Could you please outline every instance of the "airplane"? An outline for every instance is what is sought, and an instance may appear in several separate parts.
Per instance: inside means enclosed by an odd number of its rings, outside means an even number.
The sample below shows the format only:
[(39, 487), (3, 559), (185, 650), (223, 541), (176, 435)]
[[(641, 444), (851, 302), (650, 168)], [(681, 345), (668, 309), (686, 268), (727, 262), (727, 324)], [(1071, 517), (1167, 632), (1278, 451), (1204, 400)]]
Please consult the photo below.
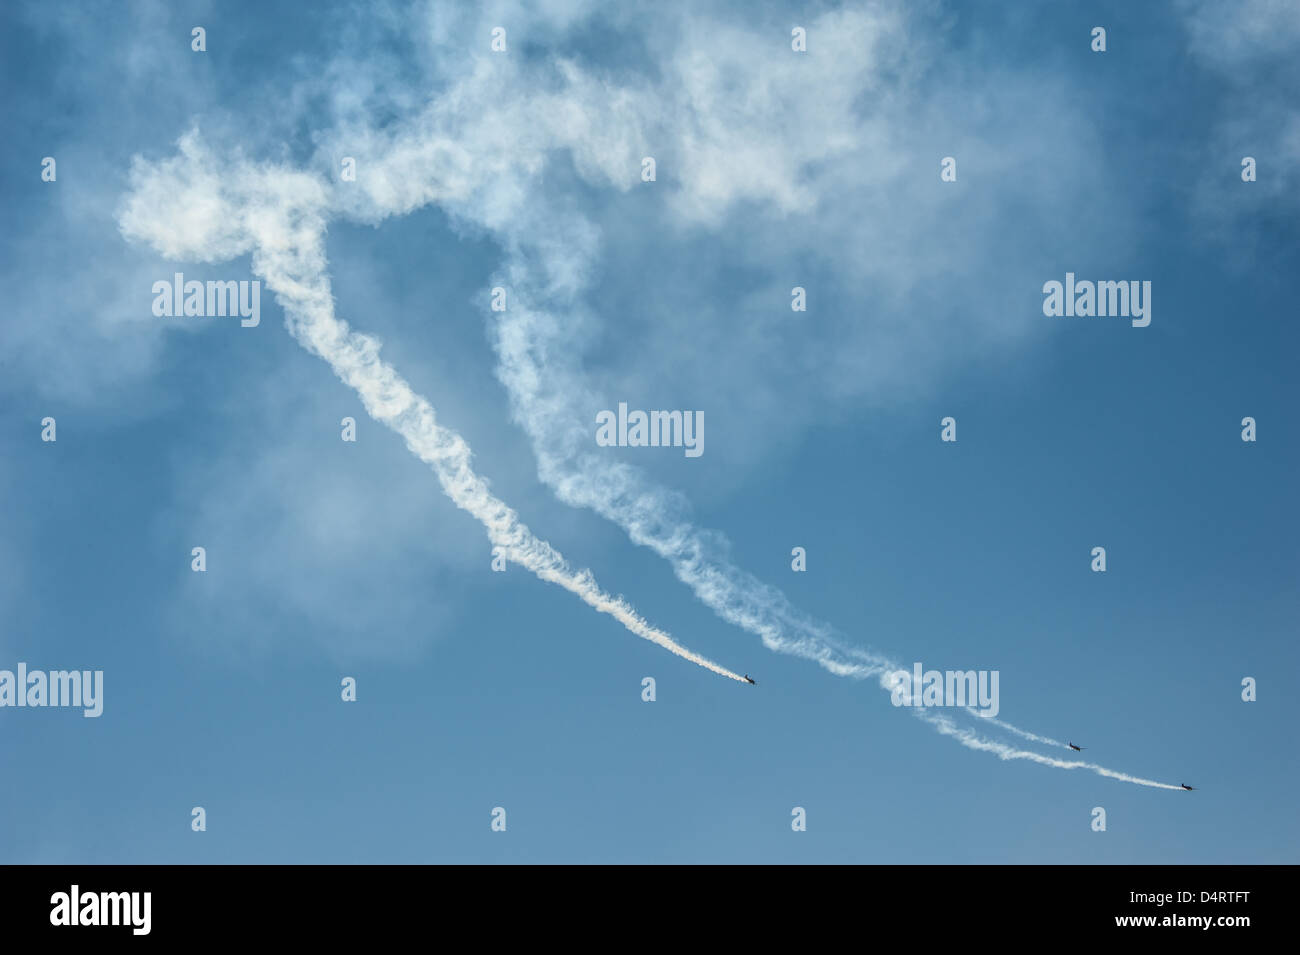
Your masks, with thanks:
[(1066, 743), (1071, 749), (1076, 751), (1080, 751), (1085, 748), (1076, 745), (1071, 742)]
[(1194, 791), (1194, 787), (1189, 786), (1186, 784), (1180, 784), (1182, 789), (1189, 791)]
[(748, 683), (752, 685), (756, 685), (756, 681), (751, 678), (747, 675), (745, 675), (744, 678)]

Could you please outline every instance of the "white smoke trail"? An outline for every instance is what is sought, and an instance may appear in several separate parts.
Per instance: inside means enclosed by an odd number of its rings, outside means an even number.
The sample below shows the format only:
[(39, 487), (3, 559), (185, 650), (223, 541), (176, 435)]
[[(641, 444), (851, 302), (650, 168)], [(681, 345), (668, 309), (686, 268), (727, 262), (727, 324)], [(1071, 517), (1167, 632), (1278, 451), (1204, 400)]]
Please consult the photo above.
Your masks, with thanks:
[(1164, 783), (1112, 770), (1094, 763), (1078, 760), (1064, 760), (1046, 756), (1030, 751), (1016, 749), (1005, 744), (984, 739), (970, 729), (959, 727), (946, 715), (929, 708), (918, 708), (913, 710), (917, 717), (931, 724), (940, 734), (954, 738), (964, 746), (975, 750), (992, 753), (1004, 760), (1022, 759), (1059, 769), (1086, 769), (1101, 776), (1141, 786), (1169, 790), (1182, 790), (1181, 786)]
[[(676, 576), (721, 618), (760, 637), (769, 649), (811, 660), (835, 675), (862, 679), (878, 676), (882, 688), (892, 692), (890, 674), (906, 668), (876, 652), (849, 647), (829, 625), (811, 619), (794, 608), (783, 593), (757, 579), (728, 560), (726, 542), (717, 532), (698, 529), (685, 515), (687, 506), (681, 496), (650, 484), (638, 469), (596, 454), (578, 452), (576, 412), (557, 413), (557, 409), (599, 406), (568, 358), (575, 352), (575, 343), (562, 338), (564, 325), (542, 312), (520, 306), (495, 315), (498, 376), (509, 390), (514, 414), (530, 436), (542, 480), (566, 503), (590, 509), (623, 528), (633, 542), (647, 547), (669, 562)], [(991, 753), (1004, 760), (1021, 759), (1059, 769), (1084, 769), (1111, 779), (1147, 787), (1176, 790), (1181, 787), (1123, 773), (1087, 761), (1058, 759), (990, 740), (931, 708), (908, 708), (937, 731), (974, 750)], [(530, 273), (545, 256), (515, 255), (507, 268), (513, 288), (542, 289), (548, 282)], [(1036, 743), (1065, 748), (1065, 744), (998, 719), (978, 716), (979, 720)]]
[[(207, 156), (193, 137), (182, 144), (182, 158), (152, 166), (138, 162), (132, 172), (134, 191), (128, 196), (118, 221), (126, 238), (147, 240), (165, 255), (209, 260), (227, 258), (233, 249), (252, 251), (253, 272), (261, 276), (284, 309), (288, 328), (303, 347), (327, 361), (338, 377), (356, 391), (370, 415), (402, 436), (410, 450), (433, 469), (445, 493), (456, 505), (476, 518), (505, 557), (546, 581), (562, 586), (599, 612), (610, 615), (631, 632), (714, 673), (743, 683), (743, 677), (678, 644), (669, 634), (648, 624), (625, 600), (604, 593), (588, 570), (573, 570), (558, 551), (532, 534), (513, 510), (489, 491), (486, 482), (472, 469), (470, 448), (460, 434), (437, 423), (433, 407), (379, 356), (380, 342), (353, 330), (335, 315), (323, 245), (324, 223), (319, 214), (318, 184), (301, 174), (272, 169), (227, 168), (218, 172), (207, 168)], [(308, 201), (295, 204), (295, 195)]]
[(975, 708), (967, 707), (968, 712), (989, 723), (1020, 737), (1036, 743), (1067, 749), (1069, 748), (1066, 743), (1021, 729), (1013, 725), (993, 717), (982, 716)]
[[(592, 509), (624, 529), (635, 543), (649, 548), (669, 562), (678, 578), (723, 619), (760, 637), (769, 649), (811, 660), (833, 674), (858, 679), (877, 677), (885, 692), (892, 692), (891, 673), (908, 669), (879, 653), (847, 646), (829, 625), (814, 620), (796, 610), (782, 593), (732, 564), (725, 555), (726, 543), (717, 532), (700, 530), (684, 517), (685, 503), (678, 495), (649, 484), (639, 470), (594, 454), (578, 454), (569, 461), (554, 450), (580, 446), (566, 433), (564, 420), (554, 417), (566, 397), (598, 406), (564, 356), (574, 353), (552, 337), (564, 326), (525, 307), (497, 315), (498, 374), (510, 393), (516, 416), (530, 435), (542, 478), (565, 503)], [(991, 740), (932, 708), (908, 708), (940, 733), (973, 750), (990, 753), (1004, 760), (1024, 760), (1062, 770), (1084, 769), (1109, 779), (1152, 788), (1178, 791), (1181, 787), (1117, 771), (1088, 761), (1058, 759)], [(1065, 748), (1060, 741), (1021, 729), (1008, 722), (976, 714), (979, 720), (1036, 743)], [(538, 284), (529, 281), (527, 259), (519, 256), (508, 267), (512, 282), (523, 289)], [(551, 356), (551, 363), (543, 367), (534, 356)]]
[[(827, 626), (794, 609), (784, 595), (732, 564), (722, 536), (696, 528), (682, 496), (651, 485), (636, 470), (592, 453), (585, 409), (601, 406), (585, 386), (578, 361), (584, 341), (579, 301), (599, 246), (594, 226), (572, 210), (551, 208), (536, 181), (550, 154), (567, 149), (579, 174), (626, 190), (651, 142), (672, 143), (683, 161), (677, 209), (702, 208), (705, 222), (738, 198), (767, 202), (787, 212), (816, 200), (806, 168), (861, 146), (855, 137), (871, 131), (859, 121), (856, 91), (874, 80), (874, 63), (854, 51), (887, 35), (880, 20), (847, 10), (818, 30), (825, 43), (848, 45), (843, 54), (816, 59), (809, 70), (782, 65), (780, 82), (768, 83), (737, 108), (706, 64), (720, 53), (717, 47), (694, 51), (664, 69), (675, 89), (616, 88), (568, 63), (559, 63), (559, 82), (530, 83), (511, 62), (478, 60), (410, 122), (374, 129), (364, 119), (323, 139), (321, 163), (351, 152), (366, 172), (355, 184), (299, 206), (322, 218), (331, 212), (371, 223), (433, 204), (499, 238), (506, 251), (506, 280), (513, 302), (506, 312), (492, 314), (500, 378), (510, 394), (513, 414), (528, 433), (543, 481), (566, 503), (595, 510), (668, 561), (679, 579), (723, 619), (759, 636), (768, 648), (809, 659), (836, 675), (882, 680), (899, 666), (878, 653), (852, 648)], [(378, 345), (334, 319), (320, 241), (322, 222), (302, 241), (263, 237), (254, 261), (285, 305), (294, 333), (354, 387), (374, 389), (367, 409), (406, 435), (412, 450), (434, 463), (448, 453), (428, 410), (375, 354)], [(917, 709), (939, 731), (974, 749), (1064, 769), (1082, 768), (1135, 784), (1178, 789), (1088, 763), (1056, 760), (990, 741), (942, 716)], [(727, 70), (775, 68), (761, 53), (745, 58), (767, 41), (730, 35)], [(483, 503), (484, 489), (457, 469), (435, 466), (449, 494)], [(484, 506), (490, 535), (501, 504), (489, 496)], [(534, 563), (540, 576), (553, 572), (549, 548)], [(283, 268), (305, 249), (314, 260), (299, 268)], [(742, 158), (731, 151), (735, 143), (751, 144)], [(798, 104), (815, 101), (823, 108), (805, 113)], [(1037, 736), (1003, 723), (1002, 727), (1032, 740)], [(281, 201), (272, 189), (257, 202)], [(782, 134), (794, 116), (804, 123)], [(416, 423), (416, 439), (404, 429)]]

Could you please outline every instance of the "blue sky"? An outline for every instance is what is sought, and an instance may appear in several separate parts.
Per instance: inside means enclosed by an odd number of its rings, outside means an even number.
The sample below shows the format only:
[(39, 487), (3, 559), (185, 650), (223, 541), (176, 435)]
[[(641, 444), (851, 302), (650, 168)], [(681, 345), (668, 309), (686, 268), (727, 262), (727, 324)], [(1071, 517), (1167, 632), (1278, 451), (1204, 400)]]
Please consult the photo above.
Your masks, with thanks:
[[(333, 7), (305, 20), (291, 4), (138, 5), (111, 21), (90, 6), (11, 5), (4, 12), (3, 280), (10, 303), (0, 327), (0, 489), (10, 503), (0, 538), (0, 668), (103, 669), (105, 712), (0, 708), (0, 860), (19, 862), (1297, 862), (1287, 675), (1296, 671), (1297, 570), (1294, 292), (1300, 150), (1295, 12), (1259, 0), (1242, 4), (752, 5), (610, 13), (588, 3)], [(668, 563), (601, 511), (612, 477), (626, 480), (679, 525), (702, 529), (706, 553), (783, 592), (803, 620), (782, 639), (832, 626), (841, 645), (942, 669), (998, 669), (1002, 720), (1087, 747), (1087, 760), (1144, 778), (1199, 786), (1188, 795), (970, 750), (893, 707), (874, 681), (839, 677), (714, 613)], [(285, 329), (302, 304), (277, 285), (270, 227), (312, 215), (336, 317), (383, 343), (382, 356), (473, 449), (473, 467), (534, 532), (684, 646), (761, 683), (746, 688), (670, 654), (517, 565), (494, 574), (485, 530), (338, 376)], [(706, 451), (596, 448), (594, 412), (618, 404), (704, 411)], [(262, 323), (154, 317), (151, 286), (178, 271), (198, 280), (262, 280)], [(1152, 281), (1152, 322), (1043, 316), (1041, 285), (1065, 276)], [(491, 313), (487, 290), (508, 285), (513, 311)], [(991, 739), (1071, 759), (965, 720)], [(359, 157), (358, 181), (338, 181), (343, 155)], [(958, 181), (939, 182), (941, 157), (957, 157)], [(790, 51), (793, 25), (808, 28), (808, 53)], [(808, 312), (789, 310), (793, 285), (808, 289)], [(639, 181), (644, 154), (658, 159), (657, 182)], [(1241, 157), (1257, 158), (1258, 182), (1241, 182)], [(808, 572), (791, 572), (791, 547), (807, 548)], [(957, 418), (957, 443), (938, 440), (943, 417)], [(189, 571), (194, 545), (208, 549), (206, 573)], [(344, 415), (359, 423), (355, 445), (338, 438)], [(58, 442), (39, 440), (43, 417), (58, 419)], [(342, 677), (356, 677), (358, 702), (340, 701)], [(191, 807), (206, 808), (208, 831), (190, 831)], [(1088, 569), (1096, 545), (1107, 547), (1107, 573)], [(508, 810), (507, 832), (489, 831), (494, 806)], [(207, 29), (207, 52), (190, 50), (191, 27)], [(1242, 678), (1258, 679), (1258, 701), (1241, 702)], [(58, 180), (41, 182), (42, 157), (56, 157)], [(496, 25), (507, 28), (507, 52), (488, 49)], [(1105, 54), (1088, 47), (1096, 25), (1108, 29)], [(1246, 415), (1258, 420), (1257, 442), (1239, 439)], [(807, 832), (790, 830), (794, 806), (807, 809)], [(518, 365), (543, 355), (534, 384)]]

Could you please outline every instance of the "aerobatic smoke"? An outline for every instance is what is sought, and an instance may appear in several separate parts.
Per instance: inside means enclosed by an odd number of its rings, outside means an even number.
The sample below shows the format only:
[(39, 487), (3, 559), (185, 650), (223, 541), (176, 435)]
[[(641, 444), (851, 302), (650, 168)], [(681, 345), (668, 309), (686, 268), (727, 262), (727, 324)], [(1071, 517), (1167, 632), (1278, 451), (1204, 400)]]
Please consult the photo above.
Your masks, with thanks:
[[(993, 717), (980, 716), (989, 723), (1030, 741), (1061, 748), (1069, 748), (1067, 744), (1052, 738), (1029, 732)], [(974, 715), (980, 715), (978, 711), (968, 707), (967, 711)]]
[[(214, 171), (194, 134), (181, 139), (179, 158), (134, 168), (133, 189), (120, 218), (124, 235), (146, 239), (168, 257), (224, 258), (252, 252), (253, 266), (282, 304), (291, 333), (361, 395), (370, 414), (403, 435), (410, 449), (433, 467), (449, 497), (480, 520), (510, 559), (560, 585), (639, 635), (723, 676), (742, 678), (687, 650), (597, 587), (587, 571), (574, 572), (550, 546), (536, 539), (471, 469), (469, 448), (458, 434), (437, 424), (432, 409), (378, 354), (378, 341), (353, 331), (335, 315), (322, 245), (326, 222), (336, 216), (374, 224), (431, 204), (499, 241), (504, 252), (501, 281), (512, 293), (508, 309), (490, 314), (499, 378), (509, 392), (513, 415), (529, 436), (541, 478), (564, 503), (594, 510), (669, 562), (678, 579), (721, 618), (759, 637), (769, 649), (811, 660), (835, 675), (886, 682), (898, 665), (881, 654), (855, 648), (828, 626), (795, 609), (783, 594), (731, 563), (722, 535), (695, 527), (683, 496), (652, 485), (639, 470), (593, 452), (583, 410), (601, 406), (585, 383), (579, 361), (594, 319), (581, 304), (600, 247), (597, 227), (538, 188), (539, 173), (556, 153), (568, 153), (579, 176), (598, 185), (629, 189), (653, 142), (679, 156), (678, 187), (667, 201), (685, 220), (708, 223), (740, 199), (788, 212), (819, 200), (816, 177), (806, 171), (864, 149), (863, 140), (879, 140), (879, 117), (863, 119), (858, 92), (881, 81), (880, 43), (898, 29), (897, 17), (872, 9), (826, 13), (816, 25), (825, 53), (800, 65), (763, 59), (763, 41), (734, 30), (727, 43), (685, 51), (661, 66), (659, 84), (621, 87), (561, 59), (537, 82), (509, 58), (469, 57), (446, 87), (402, 121), (376, 128), (362, 115), (321, 136), (317, 164), (324, 169), (337, 155), (352, 154), (363, 173), (340, 189), (323, 176), (238, 162)], [(916, 708), (915, 715), (968, 748), (1061, 769), (1081, 769), (1144, 787), (1179, 788), (1085, 762), (1055, 759), (987, 739), (932, 709)], [(724, 56), (727, 77), (750, 69), (749, 53), (768, 75), (755, 78), (741, 102), (727, 98), (735, 83), (708, 64)], [(991, 724), (1034, 742), (1060, 746), (1056, 741), (992, 719)]]
[(437, 423), (433, 407), (379, 356), (380, 342), (355, 331), (335, 315), (323, 245), (324, 222), (319, 213), (320, 185), (309, 176), (273, 167), (229, 166), (218, 172), (207, 165), (208, 156), (193, 135), (182, 141), (182, 157), (153, 166), (138, 162), (133, 170), (134, 190), (120, 214), (121, 229), (127, 238), (144, 239), (166, 256), (216, 260), (251, 250), (254, 272), (262, 277), (284, 310), (289, 330), (304, 348), (327, 361), (338, 377), (356, 391), (370, 415), (402, 436), (411, 452), (432, 467), (449, 499), (478, 520), (505, 557), (544, 580), (565, 588), (596, 610), (614, 617), (629, 631), (715, 673), (740, 682), (743, 677), (679, 645), (670, 635), (648, 624), (628, 603), (602, 591), (589, 571), (572, 569), (558, 551), (532, 534), (512, 509), (493, 495), (471, 465), (472, 451), (460, 434)]
[(982, 738), (972, 730), (957, 726), (949, 717), (932, 709), (923, 709), (912, 710), (921, 719), (929, 723), (941, 734), (954, 738), (964, 746), (979, 751), (992, 753), (1005, 760), (1022, 759), (1060, 769), (1085, 769), (1105, 777), (1141, 786), (1170, 790), (1182, 790), (1181, 786), (1163, 783), (1112, 770), (1094, 763), (1078, 760), (1064, 760), (1046, 756), (1030, 751), (1016, 749), (1006, 744)]

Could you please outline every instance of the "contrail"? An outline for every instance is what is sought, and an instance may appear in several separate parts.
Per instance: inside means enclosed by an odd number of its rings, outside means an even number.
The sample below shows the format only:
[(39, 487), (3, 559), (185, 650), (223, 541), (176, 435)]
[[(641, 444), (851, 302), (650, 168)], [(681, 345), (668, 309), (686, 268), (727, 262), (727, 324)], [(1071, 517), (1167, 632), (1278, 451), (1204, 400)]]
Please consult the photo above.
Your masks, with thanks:
[[(448, 498), (483, 524), (490, 540), (507, 558), (546, 581), (560, 585), (599, 612), (610, 615), (632, 633), (721, 676), (743, 683), (743, 677), (678, 644), (669, 634), (647, 623), (626, 601), (603, 592), (589, 570), (574, 570), (553, 547), (533, 535), (514, 510), (492, 494), (471, 465), (472, 451), (460, 434), (437, 423), (433, 407), (379, 356), (379, 340), (354, 331), (335, 315), (323, 245), (324, 223), (316, 209), (316, 182), (301, 174), (239, 168), (224, 170), (220, 181), (232, 180), (248, 190), (247, 195), (194, 194), (192, 185), (217, 187), (219, 180), (203, 168), (205, 156), (194, 140), (189, 140), (186, 159), (200, 168), (187, 168), (168, 161), (152, 168), (138, 162), (131, 172), (135, 189), (120, 214), (120, 226), (127, 239), (144, 239), (169, 258), (184, 254), (203, 260), (226, 259), (232, 247), (250, 249), (254, 273), (262, 277), (283, 308), (289, 330), (302, 346), (325, 360), (340, 379), (356, 391), (370, 416), (401, 435), (410, 451), (431, 466)], [(230, 223), (242, 223), (247, 229), (247, 238), (237, 228), (214, 234), (209, 230), (214, 211)], [(183, 233), (196, 206), (210, 221), (197, 223), (193, 235)], [(295, 195), (310, 197), (303, 205), (284, 204)]]
[[(835, 675), (859, 679), (882, 678), (902, 667), (878, 652), (856, 648), (827, 625), (795, 609), (784, 594), (730, 562), (728, 541), (718, 532), (698, 528), (690, 518), (690, 503), (680, 494), (650, 484), (640, 470), (593, 451), (584, 411), (606, 405), (586, 384), (581, 368), (584, 328), (599, 326), (580, 304), (598, 257), (598, 230), (578, 211), (557, 205), (529, 184), (547, 149), (568, 149), (576, 156), (636, 156), (644, 153), (630, 146), (670, 135), (675, 126), (638, 125), (629, 115), (654, 115), (646, 102), (623, 112), (612, 107), (631, 94), (622, 90), (592, 92), (590, 80), (571, 64), (565, 72), (569, 95), (550, 93), (531, 104), (487, 97), (472, 81), (447, 101), (476, 105), (479, 128), (436, 100), (413, 129), (376, 142), (372, 160), (381, 171), (362, 204), (349, 198), (350, 210), (364, 219), (380, 219), (432, 203), (497, 235), (506, 259), (494, 282), (509, 290), (511, 302), (503, 311), (488, 312), (498, 375), (510, 398), (512, 416), (529, 436), (541, 479), (564, 503), (592, 510), (623, 529), (634, 543), (652, 550), (669, 563), (678, 579), (722, 619), (759, 637), (768, 649), (809, 659)], [(475, 143), (496, 144), (502, 127), (518, 128), (521, 113), (533, 118), (513, 163), (494, 156), (490, 170), (467, 164), (456, 134)], [(1113, 778), (1145, 785), (1165, 786), (1087, 763), (1048, 759), (988, 741), (971, 731), (963, 731), (962, 743), (1007, 758), (1025, 758), (1062, 769), (1085, 768)], [(632, 177), (589, 160), (591, 177), (625, 190), (634, 184)], [(1031, 741), (1059, 747), (1060, 742), (999, 720), (993, 725)], [(714, 125), (718, 117), (704, 116), (684, 126)], [(956, 726), (945, 718), (931, 722), (937, 730)], [(373, 140), (374, 134), (352, 132), (347, 139)], [(742, 130), (756, 118), (743, 115), (735, 121)], [(493, 198), (484, 214), (479, 208), (484, 192)], [(454, 196), (444, 183), (455, 180)]]
[[(1027, 731), (993, 717), (979, 717), (989, 723), (1030, 741), (1065, 749), (1069, 748), (1066, 743), (1047, 737)], [(975, 715), (979, 715), (977, 710), (967, 707), (967, 711)]]
[[(650, 484), (638, 469), (597, 454), (578, 452), (576, 412), (562, 413), (573, 404), (600, 407), (566, 357), (577, 353), (576, 344), (561, 340), (563, 324), (523, 305), (495, 315), (498, 375), (510, 394), (514, 415), (528, 433), (539, 464), (539, 475), (565, 503), (590, 509), (624, 529), (633, 542), (651, 549), (670, 563), (676, 576), (721, 618), (759, 637), (769, 649), (811, 660), (834, 675), (862, 679), (877, 677), (884, 690), (890, 691), (889, 674), (906, 668), (876, 652), (850, 647), (831, 627), (796, 610), (784, 594), (736, 566), (726, 556), (727, 543), (718, 532), (700, 530), (685, 516), (688, 506), (681, 496)], [(1054, 758), (988, 739), (930, 708), (914, 708), (914, 713), (940, 733), (971, 749), (991, 753), (1004, 760), (1021, 759), (1058, 769), (1083, 769), (1111, 779), (1152, 788), (1177, 790), (1181, 787), (1116, 771), (1095, 763)], [(513, 288), (544, 288), (547, 279), (531, 277), (530, 270), (545, 257), (519, 255), (506, 266)], [(1064, 743), (982, 715), (978, 719), (1033, 742), (1064, 748)], [(554, 450), (575, 448), (571, 459)], [(543, 365), (537, 356), (548, 356), (550, 363)]]
[[(539, 477), (566, 503), (591, 509), (622, 527), (633, 541), (658, 553), (707, 607), (777, 651), (811, 660), (837, 676), (882, 679), (900, 667), (879, 653), (854, 648), (830, 627), (793, 608), (784, 594), (734, 565), (722, 535), (695, 527), (686, 498), (648, 483), (638, 470), (593, 453), (586, 409), (604, 406), (585, 385), (580, 364), (585, 325), (596, 324), (581, 304), (598, 256), (599, 236), (594, 223), (540, 191), (539, 174), (554, 153), (568, 151), (581, 178), (624, 190), (633, 187), (640, 162), (656, 145), (683, 158), (675, 209), (715, 214), (736, 200), (756, 200), (786, 213), (818, 202), (807, 169), (860, 150), (854, 132), (872, 132), (858, 120), (857, 90), (879, 79), (875, 62), (853, 51), (888, 34), (877, 18), (848, 12), (828, 15), (823, 42), (845, 44), (845, 54), (812, 60), (823, 73), (782, 66), (780, 82), (763, 87), (768, 94), (713, 110), (723, 92), (699, 65), (717, 52), (698, 50), (665, 65), (660, 86), (619, 88), (567, 61), (536, 85), (509, 59), (475, 58), (406, 122), (375, 129), (365, 115), (322, 138), (317, 163), (332, 166), (336, 155), (354, 155), (363, 174), (342, 188), (308, 176), (295, 200), (291, 175), (280, 170), (275, 186), (225, 211), (264, 227), (254, 244), (221, 227), (212, 201), (194, 203), (195, 229), (240, 254), (253, 251), (254, 267), (282, 301), (292, 332), (361, 394), (371, 414), (403, 434), (412, 450), (433, 466), (450, 497), (483, 521), (492, 540), (543, 579), (557, 579), (599, 610), (609, 598), (585, 575), (572, 573), (549, 546), (536, 541), (470, 470), (464, 440), (434, 423), (432, 409), (377, 357), (378, 344), (334, 317), (322, 245), (326, 218), (334, 214), (371, 224), (436, 203), (459, 222), (489, 233), (504, 246), (503, 282), (512, 299), (506, 311), (490, 313), (499, 376), (537, 457)], [(1063, 769), (1081, 768), (1138, 785), (1179, 788), (1082, 762), (1058, 760), (992, 742), (938, 714), (919, 709), (927, 723), (970, 748)], [(666, 638), (619, 601), (625, 626), (648, 639)], [(230, 188), (210, 173), (198, 198)], [(689, 658), (734, 679), (740, 678), (691, 654)], [(816, 113), (799, 112), (797, 103), (819, 101)], [(730, 151), (734, 143), (749, 144), (743, 158)], [(793, 114), (811, 125), (788, 126)]]
[(952, 737), (965, 746), (975, 750), (992, 753), (1005, 760), (1022, 759), (1059, 769), (1085, 769), (1102, 776), (1141, 786), (1170, 790), (1181, 790), (1182, 787), (1115, 771), (1094, 763), (1077, 760), (1064, 760), (1046, 756), (1030, 751), (1016, 749), (1005, 744), (984, 739), (970, 729), (959, 727), (947, 716), (928, 708), (918, 708), (913, 711), (917, 717), (931, 724), (940, 734)]

